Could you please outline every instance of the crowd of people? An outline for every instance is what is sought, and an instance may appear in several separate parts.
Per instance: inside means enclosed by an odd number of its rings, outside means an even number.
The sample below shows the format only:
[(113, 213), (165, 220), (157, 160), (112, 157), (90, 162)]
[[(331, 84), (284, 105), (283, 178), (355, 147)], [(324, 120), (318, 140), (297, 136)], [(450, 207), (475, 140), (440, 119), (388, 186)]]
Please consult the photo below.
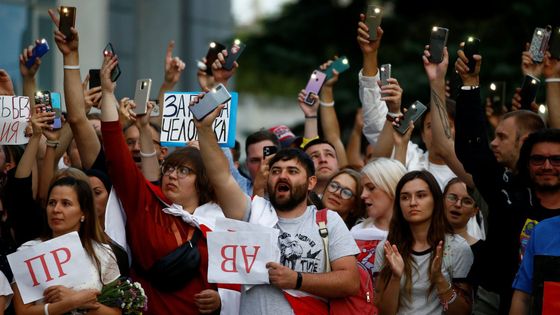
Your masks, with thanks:
[[(520, 108), (522, 97), (518, 88), (509, 107), (498, 110), (481, 97), (479, 74), (484, 64), (482, 55), (467, 56), (461, 47), (452, 68), (462, 80), (455, 97), (445, 80), (452, 57), (444, 47), (441, 62), (430, 61), (430, 46), (423, 47), (422, 63), (430, 89), (429, 110), (403, 134), (396, 130), (404, 120), (402, 78), (390, 78), (381, 83), (378, 56), (384, 34), (381, 26), (370, 31), (362, 14), (357, 21), (357, 43), (363, 55), (357, 90), (361, 104), (348, 139), (343, 140), (335, 108), (336, 83), (342, 74), (334, 70), (317, 95), (295, 91), (305, 122), (303, 136), (295, 136), (287, 126), (266, 126), (246, 137), (246, 167), (240, 167), (239, 148), (220, 148), (212, 126), (224, 107), (223, 103), (196, 123), (198, 140), (172, 150), (159, 142), (163, 111), (153, 117), (154, 101), (146, 103), (146, 114), (134, 114), (135, 103), (130, 98), (116, 99), (113, 72), (119, 64), (118, 56), (106, 52), (100, 72), (101, 85), (90, 89), (80, 70), (79, 44), (82, 39), (74, 26), (67, 35), (59, 30), (59, 11), (48, 10), (55, 28), (54, 41), (63, 58), (65, 113), (62, 128), (53, 129), (54, 112), (36, 110), (44, 104), (35, 104), (36, 76), (41, 66), (40, 58), (31, 61), (33, 46), (23, 49), (19, 59), (24, 91), (15, 91), (7, 72), (0, 68), (0, 95), (28, 96), (31, 105), (28, 142), (25, 146), (1, 145), (0, 158), (2, 169), (1, 206), (0, 313), (31, 314), (123, 314), (124, 309), (99, 303), (101, 289), (122, 275), (140, 283), (148, 299), (146, 314), (329, 314), (329, 302), (353, 296), (373, 305), (372, 314), (527, 314), (546, 309), (560, 311), (547, 296), (554, 296), (560, 243), (555, 236), (560, 210), (560, 112), (560, 61), (547, 52), (543, 62), (536, 62), (528, 50), (521, 53), (521, 74), (544, 78), (548, 111), (546, 120), (534, 111)], [(206, 222), (225, 217), (279, 230), (278, 245), (280, 260), (266, 263), (270, 283), (250, 286), (217, 284), (208, 282), (209, 255), (206, 235), (214, 228)], [(5, 256), (75, 231), (88, 257), (83, 286), (48, 286), (40, 300), (25, 304)], [(173, 90), (183, 73), (196, 72), (202, 92), (189, 105), (194, 106), (217, 84), (226, 86), (241, 66), (225, 67), (229, 49), (223, 50), (208, 67), (212, 70), (188, 69), (169, 44), (165, 58), (164, 79), (157, 98), (161, 107), (165, 93)], [(360, 297), (361, 266), (374, 287), (371, 297)], [(426, 151), (410, 139), (414, 128), (419, 128)], [(316, 69), (326, 72), (334, 60), (329, 60)], [(361, 148), (362, 136), (367, 139), (368, 148)], [(317, 218), (327, 208), (323, 224)], [(89, 113), (95, 106), (101, 114)]]

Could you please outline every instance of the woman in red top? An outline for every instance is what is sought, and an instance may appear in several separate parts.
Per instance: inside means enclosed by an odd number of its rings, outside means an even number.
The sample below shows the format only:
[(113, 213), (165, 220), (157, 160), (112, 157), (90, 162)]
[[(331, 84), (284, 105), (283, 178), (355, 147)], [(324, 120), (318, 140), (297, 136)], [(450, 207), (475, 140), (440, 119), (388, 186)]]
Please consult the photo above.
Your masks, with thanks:
[[(125, 142), (116, 107), (118, 102), (114, 94), (115, 83), (111, 82), (110, 74), (118, 62), (117, 57), (109, 54), (105, 56), (101, 71), (102, 97), (101, 103), (102, 115), (102, 132), (107, 164), (112, 182), (121, 201), (127, 217), (126, 229), (129, 245), (132, 251), (132, 277), (142, 284), (148, 297), (148, 314), (203, 314), (219, 312), (221, 304), (216, 285), (207, 283), (208, 256), (206, 240), (203, 233), (195, 242), (200, 254), (198, 266), (192, 274), (192, 278), (177, 289), (166, 287), (156, 283), (167, 275), (153, 274), (150, 270), (155, 263), (187, 242), (195, 235), (206, 231), (205, 227), (193, 221), (191, 216), (223, 216), (221, 210), (214, 202), (214, 192), (208, 181), (198, 150), (193, 148), (182, 148), (171, 153), (162, 165), (161, 186), (155, 186), (146, 180), (134, 162)], [(143, 153), (149, 155), (155, 151), (151, 142), (147, 144), (141, 143)]]

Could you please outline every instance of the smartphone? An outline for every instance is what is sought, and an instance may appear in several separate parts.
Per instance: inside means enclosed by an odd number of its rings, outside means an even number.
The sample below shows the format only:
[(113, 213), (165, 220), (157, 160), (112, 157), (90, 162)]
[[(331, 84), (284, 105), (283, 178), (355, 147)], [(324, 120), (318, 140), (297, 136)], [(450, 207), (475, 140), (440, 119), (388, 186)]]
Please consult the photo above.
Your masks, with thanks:
[(39, 43), (36, 43), (36, 44), (32, 51), (32, 56), (27, 60), (26, 64), (25, 64), (27, 68), (31, 68), (35, 62), (35, 58), (40, 58), (48, 52), (50, 48), (45, 38), (41, 39)]
[(556, 59), (560, 59), (560, 27), (557, 27), (552, 31), (550, 40), (549, 51), (552, 57)]
[(278, 149), (276, 146), (264, 146), (263, 149), (263, 159), (273, 154), (277, 153)]
[(540, 27), (535, 28), (529, 49), (533, 61), (537, 63), (542, 63), (543, 59), (544, 59), (544, 55), (547, 49), (551, 33), (551, 27), (547, 25), (547, 28), (538, 28)]
[[(111, 81), (114, 82), (118, 79), (121, 74), (121, 70), (119, 65), (117, 62), (117, 64), (111, 73)], [(112, 56), (116, 55), (115, 51), (111, 43), (108, 43), (103, 52), (104, 56), (108, 55), (112, 55)]]
[(400, 123), (401, 124), (397, 127), (398, 126), (392, 126), (401, 134), (405, 134), (409, 127), (410, 120), (411, 121), (416, 122), (424, 113), (427, 109), (427, 107), (419, 101), (415, 101), (408, 109), (404, 115), (404, 117)]
[(314, 100), (313, 95), (318, 95), (321, 88), (326, 78), (326, 74), (320, 71), (316, 70), (311, 74), (311, 75), (309, 80), (305, 89), (306, 93), (306, 97), (304, 101), (305, 104), (310, 105), (310, 106), (314, 104)]
[(391, 78), (391, 64), (382, 64), (380, 68), (380, 77), (381, 85), (383, 86), (388, 84), (388, 79)]
[(338, 58), (332, 62), (326, 70), (325, 69), (326, 79), (324, 80), (328, 80), (333, 77), (333, 70), (336, 70), (339, 74), (349, 69), (350, 67), (349, 62), (347, 57), (343, 56), (339, 58)]
[(152, 80), (148, 78), (149, 79), (141, 79), (137, 80), (136, 85), (134, 101), (136, 106), (133, 111), (135, 114), (140, 115), (146, 114), (147, 110), (147, 103), (149, 100)]
[(205, 117), (221, 104), (228, 102), (231, 98), (231, 96), (223, 84), (219, 84), (209, 92), (205, 94), (203, 98), (197, 103), (189, 107), (189, 109), (193, 115), (197, 120), (201, 120)]
[(66, 40), (69, 41), (73, 40), (73, 35), (71, 31), (71, 27), (75, 27), (76, 11), (76, 7), (61, 6), (59, 13), (60, 17), (59, 22), (59, 31), (66, 36)]
[(474, 73), (476, 65), (476, 62), (473, 57), (476, 54), (480, 54), (480, 39), (470, 36), (469, 36), (465, 42), (463, 50), (465, 55), (468, 60), (468, 64), (467, 65), (469, 69), (468, 73)]
[(206, 64), (205, 62), (206, 67), (205, 72), (206, 70), (207, 75), (212, 75), (212, 65), (217, 58), (218, 54), (219, 53), (226, 48), (225, 46), (219, 43), (215, 42), (210, 42), (208, 51), (206, 55)]
[(366, 16), (365, 23), (368, 27), (369, 31), (369, 37), (370, 41), (378, 40), (377, 39), (377, 27), (380, 26), (382, 18), (382, 8), (378, 6), (374, 5), (368, 5)]
[(432, 63), (440, 63), (443, 61), (443, 57), (444, 47), (446, 46), (448, 35), (448, 29), (442, 27), (434, 26), (432, 28), (429, 45), (429, 50), (430, 56), (429, 61)]
[(530, 75), (526, 75), (523, 80), (520, 93), (521, 99), (521, 109), (531, 110), (531, 103), (535, 100), (540, 83), (539, 79)]
[(505, 105), (505, 101), (506, 83), (505, 81), (498, 81), (494, 82), (491, 82), (489, 86), (488, 95), (492, 104), (492, 107), (495, 114), (501, 114)]
[(230, 70), (234, 67), (234, 63), (239, 57), (242, 53), (246, 47), (247, 46), (238, 39), (236, 39), (233, 44), (228, 51), (228, 55), (225, 59), (225, 63), (223, 66), (223, 68), (229, 71)]
[(60, 129), (62, 126), (62, 122), (61, 117), (62, 113), (61, 108), (61, 96), (59, 93), (55, 92), (51, 92), (50, 94), (51, 98), (51, 103), (52, 111), (54, 111), (55, 115), (55, 117), (52, 123), (52, 128), (55, 129)]
[(100, 76), (100, 69), (90, 69), (89, 72), (89, 89), (92, 89), (101, 85)]

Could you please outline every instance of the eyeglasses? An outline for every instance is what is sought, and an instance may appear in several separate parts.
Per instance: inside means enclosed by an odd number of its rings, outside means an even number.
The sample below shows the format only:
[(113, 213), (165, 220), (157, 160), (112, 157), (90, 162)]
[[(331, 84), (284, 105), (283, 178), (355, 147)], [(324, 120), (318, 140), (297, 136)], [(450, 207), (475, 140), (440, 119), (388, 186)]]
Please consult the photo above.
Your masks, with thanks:
[(472, 199), (468, 197), (465, 197), (461, 199), (455, 194), (448, 194), (445, 196), (448, 201), (454, 204), (455, 203), (459, 200), (460, 200), (461, 207), (462, 206), (466, 208), (470, 208), (474, 207), (475, 203), (476, 202)]
[(337, 182), (335, 181), (331, 181), (328, 185), (327, 190), (332, 193), (334, 193), (340, 190), (340, 194), (342, 198), (347, 200), (348, 199), (352, 198), (354, 194), (350, 189), (342, 186)]
[(548, 160), (551, 165), (556, 167), (560, 166), (560, 155), (542, 156), (544, 155), (532, 155), (529, 157), (529, 161), (532, 165), (536, 166), (540, 166), (544, 165), (546, 160)]
[(180, 166), (176, 167), (176, 166), (163, 165), (161, 169), (164, 176), (169, 176), (175, 171), (177, 171), (177, 177), (181, 179), (184, 178), (190, 174), (195, 172), (192, 169), (186, 166)]

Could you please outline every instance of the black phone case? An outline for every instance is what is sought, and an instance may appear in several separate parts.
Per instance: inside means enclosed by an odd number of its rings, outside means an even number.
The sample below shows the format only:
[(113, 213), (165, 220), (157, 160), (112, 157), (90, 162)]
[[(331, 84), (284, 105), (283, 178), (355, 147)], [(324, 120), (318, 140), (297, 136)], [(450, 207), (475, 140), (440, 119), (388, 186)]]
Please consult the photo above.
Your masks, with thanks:
[[(117, 62), (117, 64), (113, 70), (111, 72), (111, 81), (115, 83), (121, 74), (121, 70), (119, 65)], [(108, 43), (105, 48), (104, 51), (104, 55), (106, 51), (107, 52), (111, 53), (112, 56), (116, 55), (114, 48), (111, 43)]]
[(237, 60), (244, 50), (246, 46), (244, 43), (239, 43), (239, 48), (237, 52), (236, 53), (232, 53), (231, 47), (228, 51), (228, 55), (225, 60), (225, 64), (223, 66), (224, 69), (228, 70), (228, 71), (232, 69), (234, 65), (234, 62)]
[(92, 89), (101, 85), (100, 76), (100, 69), (90, 69), (89, 72), (89, 88)]
[(408, 109), (398, 127), (394, 126), (395, 130), (396, 130), (401, 134), (405, 134), (409, 127), (409, 122), (411, 121), (416, 122), (424, 113), (427, 109), (427, 107), (419, 101), (415, 101)]
[(443, 52), (446, 45), (448, 34), (448, 29), (440, 27), (437, 27), (437, 29), (432, 31), (431, 33), (429, 47), (430, 56), (429, 61), (432, 63), (441, 63), (443, 60)]
[(277, 153), (278, 149), (276, 146), (267, 146), (263, 147), (263, 158), (265, 158), (270, 155)]
[(556, 27), (552, 32), (550, 42), (549, 50), (551, 54), (552, 57), (556, 59), (560, 59), (560, 27)]
[(488, 97), (489, 97), (492, 104), (492, 107), (495, 114), (501, 114), (506, 104), (505, 103), (506, 82), (502, 81), (501, 81), (490, 83), (495, 85), (495, 89), (489, 88)]
[(217, 58), (218, 54), (218, 53), (222, 52), (222, 50), (226, 49), (226, 47), (220, 43), (214, 42), (215, 46), (213, 47), (209, 47), (206, 57), (206, 71), (207, 75), (212, 75), (212, 65)]
[[(65, 35), (67, 39), (67, 41), (73, 40), (73, 35), (70, 28), (75, 26), (76, 11), (76, 7), (61, 7), (61, 10), (59, 11), (60, 15), (59, 24), (59, 31)], [(68, 10), (68, 12), (64, 12), (64, 10)]]
[(521, 98), (521, 109), (531, 110), (531, 103), (535, 100), (540, 83), (539, 79), (529, 75), (525, 75), (521, 88), (520, 94)]
[(465, 41), (464, 49), (464, 53), (467, 59), (469, 60), (467, 65), (469, 69), (468, 73), (474, 73), (476, 65), (476, 61), (474, 60), (473, 55), (478, 54), (480, 54), (480, 39), (476, 38), (470, 38)]

